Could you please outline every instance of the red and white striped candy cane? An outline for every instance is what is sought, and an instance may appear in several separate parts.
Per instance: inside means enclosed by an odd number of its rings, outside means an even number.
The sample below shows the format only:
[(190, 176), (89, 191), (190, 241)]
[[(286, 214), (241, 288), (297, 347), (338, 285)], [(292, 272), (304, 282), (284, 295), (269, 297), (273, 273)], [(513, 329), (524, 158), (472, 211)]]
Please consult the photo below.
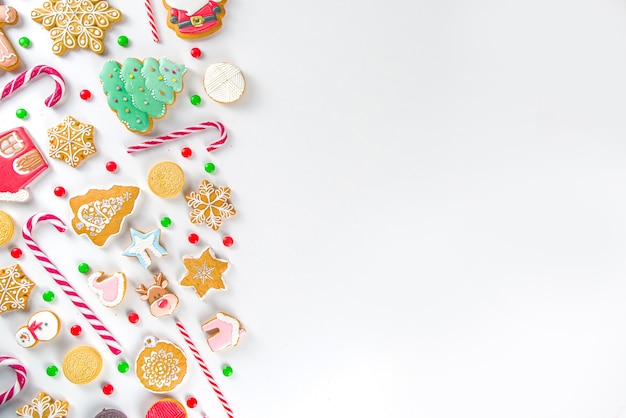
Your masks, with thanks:
[(211, 152), (216, 150), (224, 144), (228, 138), (228, 134), (223, 124), (215, 121), (206, 121), (193, 126), (188, 127), (182, 130), (173, 132), (144, 142), (137, 145), (134, 145), (127, 148), (127, 153), (131, 154), (177, 139), (195, 132), (202, 131), (210, 127), (218, 129), (221, 137), (207, 148), (207, 152)]
[(94, 328), (107, 345), (109, 349), (113, 354), (118, 355), (122, 352), (120, 344), (117, 341), (78, 294), (47, 256), (35, 242), (32, 237), (32, 231), (34, 226), (40, 222), (49, 222), (60, 232), (65, 232), (67, 228), (63, 222), (57, 216), (47, 213), (40, 213), (32, 216), (28, 219), (22, 230), (22, 235), (27, 245), (33, 252), (35, 256), (42, 264), (46, 271), (48, 271), (56, 282), (88, 321), (90, 325)]
[(10, 400), (21, 391), (24, 387), (26, 383), (27, 373), (26, 369), (20, 361), (13, 357), (7, 356), (0, 356), (0, 366), (5, 366), (9, 367), (15, 371), (16, 375), (16, 379), (14, 384), (11, 388), (4, 392), (0, 393), (0, 406)]
[(208, 368), (190, 337), (187, 331), (181, 321), (177, 320), (176, 323), (177, 327), (195, 358), (218, 398), (227, 414), (229, 418), (233, 418), (233, 412), (224, 396)]
[(65, 83), (61, 74), (55, 69), (46, 65), (38, 65), (23, 72), (10, 82), (4, 86), (0, 95), (0, 101), (4, 99), (22, 87), (32, 79), (42, 74), (47, 74), (55, 81), (55, 89), (52, 95), (51, 95), (45, 99), (45, 105), (48, 107), (52, 107), (56, 105), (62, 97), (65, 91)]
[(154, 43), (158, 43), (159, 42), (159, 38), (156, 24), (150, 0), (145, 0), (145, 6), (147, 11), (148, 19)]

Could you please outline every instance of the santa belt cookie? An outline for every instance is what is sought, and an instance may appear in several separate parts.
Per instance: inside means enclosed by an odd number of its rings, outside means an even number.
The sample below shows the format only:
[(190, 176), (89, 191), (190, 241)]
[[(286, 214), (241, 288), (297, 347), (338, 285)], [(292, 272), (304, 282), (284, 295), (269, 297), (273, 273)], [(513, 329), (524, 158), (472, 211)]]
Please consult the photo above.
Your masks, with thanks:
[[(190, 20), (180, 21), (180, 23), (175, 15), (170, 18), (171, 23), (178, 24), (179, 29), (181, 29), (193, 26), (194, 27), (199, 27), (208, 22), (213, 22), (218, 20), (216, 15), (201, 16), (201, 15), (189, 16)], [(216, 14), (220, 14), (222, 11), (220, 6), (215, 6), (212, 11)]]

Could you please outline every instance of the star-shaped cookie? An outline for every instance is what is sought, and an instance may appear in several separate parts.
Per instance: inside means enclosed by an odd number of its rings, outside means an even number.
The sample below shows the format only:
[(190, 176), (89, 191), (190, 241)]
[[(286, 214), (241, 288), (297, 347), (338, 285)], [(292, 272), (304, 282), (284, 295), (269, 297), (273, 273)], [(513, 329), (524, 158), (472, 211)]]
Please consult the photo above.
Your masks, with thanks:
[(62, 161), (74, 168), (78, 166), (84, 159), (96, 153), (96, 148), (94, 144), (94, 126), (82, 123), (71, 116), (67, 116), (63, 121), (56, 126), (48, 129), (49, 145), (49, 156)]
[(183, 286), (193, 287), (199, 297), (202, 298), (212, 289), (217, 290), (222, 290), (227, 289), (222, 277), (229, 265), (227, 261), (215, 258), (212, 248), (207, 248), (198, 258), (188, 257), (183, 257), (183, 262), (187, 270), (185, 275), (180, 283)]
[(159, 243), (160, 233), (160, 229), (156, 229), (147, 233), (142, 232), (131, 228), (130, 230), (132, 242), (130, 246), (124, 251), (123, 255), (136, 257), (143, 267), (147, 269), (151, 264), (151, 260), (148, 254), (148, 251), (158, 258), (168, 254), (165, 248)]

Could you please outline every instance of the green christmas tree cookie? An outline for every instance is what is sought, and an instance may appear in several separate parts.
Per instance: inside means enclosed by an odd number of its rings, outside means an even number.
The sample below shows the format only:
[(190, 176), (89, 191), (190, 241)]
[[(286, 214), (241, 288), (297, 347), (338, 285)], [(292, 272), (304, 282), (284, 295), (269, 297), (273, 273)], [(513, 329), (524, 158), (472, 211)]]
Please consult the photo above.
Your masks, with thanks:
[(118, 117), (131, 131), (146, 134), (152, 130), (153, 118), (157, 119), (163, 117), (167, 111), (166, 106), (174, 102), (176, 94), (182, 90), (183, 86), (182, 79), (186, 71), (185, 65), (177, 64), (165, 58), (158, 60), (151, 58), (146, 58), (143, 63), (139, 60), (134, 58), (127, 58), (122, 65), (115, 61), (109, 61), (105, 63), (100, 74), (100, 79), (110, 108), (117, 113)]

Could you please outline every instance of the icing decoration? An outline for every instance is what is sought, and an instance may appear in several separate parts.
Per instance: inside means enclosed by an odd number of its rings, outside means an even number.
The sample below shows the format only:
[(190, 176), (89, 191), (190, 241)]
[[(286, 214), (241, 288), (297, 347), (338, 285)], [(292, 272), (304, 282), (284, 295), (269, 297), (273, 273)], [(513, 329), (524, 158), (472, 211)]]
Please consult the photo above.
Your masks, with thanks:
[(13, 93), (21, 88), (32, 79), (37, 77), (42, 74), (46, 74), (54, 80), (55, 84), (55, 89), (52, 95), (51, 95), (45, 99), (45, 105), (48, 107), (54, 107), (61, 99), (65, 91), (65, 83), (61, 74), (54, 68), (44, 65), (38, 65), (23, 72), (10, 82), (4, 86), (0, 95), (0, 101), (1, 101)]
[(127, 415), (120, 411), (116, 409), (104, 409), (93, 418), (128, 418)]
[(218, 129), (221, 137), (207, 147), (207, 151), (211, 152), (216, 150), (223, 146), (227, 139), (228, 135), (223, 124), (219, 122), (210, 121), (206, 121), (193, 126), (190, 126), (182, 130), (173, 132), (169, 134), (158, 137), (127, 148), (127, 153), (131, 154), (154, 147), (169, 141), (175, 140), (198, 131), (202, 131), (210, 127)]
[(0, 5), (0, 69), (7, 71), (13, 70), (19, 66), (20, 60), (17, 54), (3, 31), (3, 27), (6, 25), (13, 25), (17, 22), (19, 17), (17, 11), (12, 7)]
[(144, 343), (144, 347), (138, 354), (135, 364), (135, 368), (136, 376), (144, 387), (151, 392), (160, 393), (169, 392), (178, 386), (184, 378), (187, 372), (187, 360), (182, 350), (172, 342), (163, 340), (159, 340), (154, 337), (148, 337)]
[(188, 416), (184, 407), (184, 406), (177, 401), (170, 398), (166, 398), (158, 401), (153, 404), (146, 413), (145, 418), (185, 418)]
[(140, 294), (140, 299), (146, 301), (150, 304), (150, 311), (153, 316), (157, 317), (166, 316), (172, 314), (179, 302), (178, 297), (166, 289), (168, 285), (168, 280), (164, 279), (162, 273), (153, 275), (154, 283), (147, 288), (142, 284), (136, 288), (136, 292)]
[(215, 317), (204, 323), (202, 325), (201, 329), (210, 334), (210, 335), (207, 341), (210, 348), (214, 353), (228, 347), (237, 345), (241, 336), (247, 331), (240, 326), (239, 321), (235, 318), (222, 312), (218, 312)]
[[(5, 244), (10, 241), (13, 235), (14, 231), (14, 223), (10, 215), (5, 212), (0, 210), (0, 246)], [(13, 249), (10, 254), (13, 256)], [(19, 257), (13, 257), (18, 258)]]
[(207, 180), (202, 180), (197, 192), (193, 192), (185, 196), (188, 206), (192, 208), (190, 216), (191, 223), (196, 224), (205, 224), (214, 230), (219, 230), (223, 220), (230, 218), (236, 214), (234, 207), (228, 201), (231, 195), (231, 191), (229, 187), (217, 187)]
[(111, 7), (106, 0), (46, 0), (40, 8), (35, 8), (31, 13), (31, 18), (50, 32), (50, 36), (53, 42), (52, 51), (57, 55), (62, 55), (69, 49), (81, 48), (89, 49), (97, 54), (102, 54), (105, 50), (103, 42), (106, 30), (110, 27), (111, 23), (121, 21), (122, 13), (117, 9)]
[(127, 216), (131, 214), (134, 209), (136, 200), (141, 190), (134, 186), (124, 186), (116, 185), (108, 189), (92, 189), (83, 195), (74, 197), (68, 200), (74, 216), (72, 220), (72, 227), (77, 234), (85, 234), (96, 246), (103, 246), (111, 236), (118, 234), (121, 230), (123, 222)]
[(27, 200), (29, 196), (27, 186), (46, 170), (48, 169), (48, 165), (32, 139), (26, 132), (24, 128), (20, 127), (0, 133), (0, 176), (3, 180), (0, 184), (0, 200), (9, 201), (17, 201), (21, 202)]
[(240, 69), (230, 63), (222, 62), (210, 65), (206, 70), (203, 81), (204, 90), (211, 99), (219, 103), (227, 104), (239, 100), (243, 94), (246, 86), (245, 79)]
[(175, 100), (175, 95), (183, 89), (183, 77), (186, 72), (186, 67), (181, 64), (176, 64), (164, 57), (159, 61), (153, 58), (146, 58), (143, 62), (135, 58), (128, 58), (121, 64), (116, 61), (105, 61), (99, 76), (109, 106), (130, 131), (146, 134), (152, 130), (153, 118), (158, 119), (163, 117), (167, 111), (166, 106), (172, 104)]
[(111, 308), (119, 305), (122, 301), (125, 295), (127, 283), (126, 276), (121, 272), (117, 272), (110, 276), (105, 276), (101, 270), (90, 275), (88, 279), (88, 285), (98, 296), (101, 303), (105, 306)]
[(123, 253), (123, 255), (136, 257), (142, 266), (147, 269), (151, 264), (151, 259), (148, 254), (148, 251), (158, 258), (168, 254), (164, 247), (159, 243), (160, 233), (161, 232), (158, 228), (147, 233), (142, 232), (131, 228), (130, 230), (132, 243)]
[(31, 404), (26, 405), (16, 411), (17, 417), (24, 418), (63, 418), (67, 417), (69, 405), (67, 401), (55, 400), (49, 395), (44, 392), (39, 392), (37, 396), (31, 402)]
[(189, 39), (195, 39), (205, 37), (214, 33), (220, 29), (225, 12), (223, 5), (226, 1), (217, 2), (212, 0), (163, 0), (165, 6), (168, 12), (168, 18), (167, 23), (170, 28), (174, 30), (179, 37)]
[(166, 161), (155, 164), (150, 170), (148, 176), (148, 185), (151, 191), (156, 195), (163, 198), (170, 198), (176, 196), (184, 188), (184, 174), (180, 166), (172, 162)]
[(188, 347), (193, 354), (197, 362), (211, 386), (214, 392), (218, 398), (222, 406), (229, 418), (233, 418), (233, 412), (218, 385), (200, 354), (186, 329), (181, 321), (176, 321), (176, 326), (183, 337)]
[(35, 283), (30, 280), (23, 272), (19, 264), (16, 264), (6, 268), (0, 269), (0, 314), (15, 310), (26, 310), (30, 294), (35, 286)]
[(49, 145), (49, 156), (64, 162), (74, 168), (78, 166), (84, 159), (96, 153), (96, 148), (94, 144), (94, 126), (82, 123), (71, 116), (67, 116), (64, 120), (54, 127), (48, 129)]
[(31, 316), (26, 326), (21, 327), (16, 334), (16, 338), (18, 345), (25, 348), (29, 348), (34, 346), (41, 342), (49, 341), (53, 339), (58, 335), (61, 326), (60, 321), (57, 315), (50, 311), (44, 310), (45, 311), (40, 311)]
[(103, 362), (101, 355), (96, 349), (88, 346), (79, 346), (69, 351), (64, 357), (62, 365), (63, 372), (66, 378), (71, 382), (75, 384), (86, 384), (96, 379), (102, 370)]
[(0, 366), (9, 367), (16, 373), (15, 381), (12, 387), (0, 394), (0, 406), (9, 401), (23, 389), (27, 380), (27, 371), (23, 364), (17, 359), (13, 357), (4, 355), (0, 355)]
[(152, 6), (150, 0), (145, 0), (145, 7), (147, 12), (148, 22), (151, 30), (152, 38), (155, 43), (159, 43), (159, 39), (158, 32), (155, 19), (153, 12)]
[(215, 258), (211, 248), (206, 248), (198, 258), (184, 257), (183, 262), (186, 268), (186, 273), (179, 285), (193, 287), (199, 297), (202, 298), (211, 290), (225, 290), (226, 287), (222, 277), (229, 265), (227, 261)]
[(53, 278), (85, 318), (100, 337), (104, 341), (111, 352), (116, 355), (121, 353), (121, 347), (119, 343), (112, 335), (84, 301), (75, 291), (75, 290), (33, 239), (32, 232), (34, 226), (41, 222), (48, 222), (52, 224), (58, 232), (65, 232), (67, 228), (63, 222), (55, 215), (47, 213), (40, 213), (32, 216), (26, 221), (22, 231), (22, 235), (27, 245), (45, 269)]

